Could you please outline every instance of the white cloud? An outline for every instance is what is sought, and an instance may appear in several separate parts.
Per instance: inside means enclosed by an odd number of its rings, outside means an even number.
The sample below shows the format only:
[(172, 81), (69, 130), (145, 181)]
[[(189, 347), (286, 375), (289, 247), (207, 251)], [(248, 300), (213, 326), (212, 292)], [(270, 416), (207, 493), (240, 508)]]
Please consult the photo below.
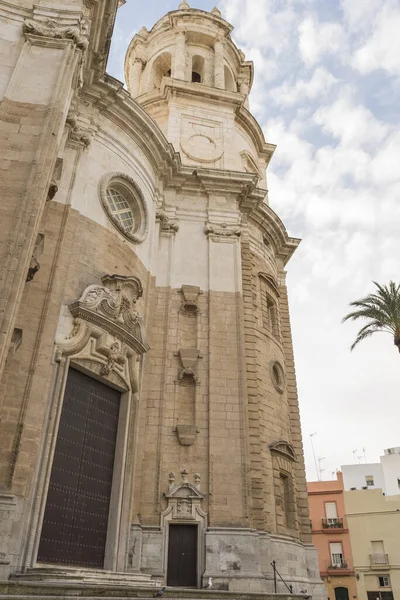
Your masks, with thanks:
[(293, 83), (285, 82), (271, 91), (271, 98), (274, 103), (284, 106), (292, 106), (302, 102), (304, 100), (314, 100), (318, 98), (322, 98), (328, 94), (330, 90), (337, 80), (329, 71), (322, 67), (317, 67), (309, 80), (299, 79)]
[(367, 41), (355, 51), (352, 62), (352, 65), (362, 73), (369, 73), (378, 69), (382, 69), (394, 74), (400, 74), (400, 5), (393, 6), (390, 1), (382, 6), (382, 8), (374, 17), (372, 21), (373, 27)]
[(334, 138), (339, 140), (343, 144), (349, 146), (357, 147), (365, 145), (374, 145), (382, 141), (388, 131), (388, 127), (377, 119), (368, 108), (361, 104), (356, 104), (354, 100), (351, 88), (345, 87), (341, 91), (337, 99), (332, 105), (319, 108), (314, 115), (314, 121), (321, 126), (324, 131), (331, 134)]
[(313, 16), (308, 16), (300, 23), (299, 30), (299, 49), (303, 62), (308, 66), (314, 65), (322, 60), (325, 55), (334, 53), (338, 54), (343, 52), (346, 42), (345, 34), (341, 25), (337, 23), (321, 22)]

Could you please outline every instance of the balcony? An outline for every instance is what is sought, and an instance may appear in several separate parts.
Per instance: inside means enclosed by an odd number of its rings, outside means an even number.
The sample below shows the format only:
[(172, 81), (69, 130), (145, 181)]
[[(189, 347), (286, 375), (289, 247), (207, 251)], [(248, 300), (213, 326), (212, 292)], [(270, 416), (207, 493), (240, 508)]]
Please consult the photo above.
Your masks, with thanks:
[(370, 564), (372, 567), (376, 567), (381, 568), (387, 566), (389, 566), (389, 562), (388, 555), (386, 554), (370, 554)]
[(322, 528), (325, 529), (343, 529), (343, 518), (339, 518), (335, 517), (337, 518), (323, 518), (322, 521)]
[[(328, 575), (349, 575), (353, 573), (353, 569), (349, 565), (348, 561), (344, 558), (335, 557), (326, 563), (326, 569), (325, 573)], [(323, 573), (320, 574), (323, 575)]]

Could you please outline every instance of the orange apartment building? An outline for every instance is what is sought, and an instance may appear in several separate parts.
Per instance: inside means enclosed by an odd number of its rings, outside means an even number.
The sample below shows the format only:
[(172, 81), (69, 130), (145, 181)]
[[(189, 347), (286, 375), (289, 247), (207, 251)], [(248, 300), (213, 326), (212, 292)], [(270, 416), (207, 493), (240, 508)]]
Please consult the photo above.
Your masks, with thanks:
[(328, 600), (357, 600), (357, 588), (351, 549), (349, 532), (345, 513), (343, 480), (342, 473), (338, 472), (336, 480), (311, 482), (307, 484), (312, 532), (312, 541), (318, 550), (320, 575), (326, 586)]

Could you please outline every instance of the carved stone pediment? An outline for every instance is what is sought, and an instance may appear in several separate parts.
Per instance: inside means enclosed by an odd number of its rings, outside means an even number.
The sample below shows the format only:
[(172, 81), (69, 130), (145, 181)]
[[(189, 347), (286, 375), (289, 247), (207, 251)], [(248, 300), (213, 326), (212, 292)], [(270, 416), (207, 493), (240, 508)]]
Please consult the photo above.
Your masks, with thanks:
[(138, 356), (147, 351), (149, 347), (146, 341), (143, 321), (136, 307), (136, 300), (142, 296), (143, 290), (139, 279), (133, 276), (105, 275), (102, 279), (103, 285), (94, 284), (87, 287), (79, 299), (68, 307), (74, 318), (74, 324), (68, 336), (56, 342), (55, 360), (62, 363), (67, 356), (75, 364), (96, 373), (122, 388), (136, 392), (138, 387)]
[(282, 440), (271, 444), (269, 446), (271, 453), (276, 454), (285, 458), (293, 462), (295, 462), (297, 459), (296, 453), (293, 446), (287, 442)]
[(69, 308), (74, 317), (95, 324), (121, 341), (125, 343), (139, 355), (148, 351), (149, 347), (145, 338), (145, 333), (143, 321), (139, 313), (136, 309), (136, 300), (141, 297), (143, 291), (140, 281), (135, 277), (115, 275), (107, 275), (102, 278), (103, 286), (95, 284), (87, 287), (78, 301), (70, 305)]
[(201, 502), (205, 499), (205, 495), (200, 492), (200, 474), (196, 473), (194, 475), (195, 484), (188, 481), (188, 472), (186, 468), (182, 468), (181, 473), (181, 482), (175, 485), (175, 473), (171, 472), (169, 475), (169, 481), (170, 483), (168, 492), (164, 496), (168, 502), (168, 507), (164, 514), (169, 515), (172, 520), (197, 520), (204, 518), (204, 514), (201, 509)]

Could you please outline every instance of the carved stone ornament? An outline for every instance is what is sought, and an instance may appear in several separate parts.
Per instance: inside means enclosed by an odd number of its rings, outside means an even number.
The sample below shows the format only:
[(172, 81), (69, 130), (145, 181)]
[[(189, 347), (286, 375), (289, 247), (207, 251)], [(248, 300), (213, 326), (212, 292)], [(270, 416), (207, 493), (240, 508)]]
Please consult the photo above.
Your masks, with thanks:
[(40, 264), (37, 258), (43, 253), (44, 245), (44, 234), (40, 233), (37, 236), (34, 248), (27, 274), (26, 282), (31, 282), (34, 278), (36, 274), (40, 269)]
[(84, 148), (88, 148), (91, 142), (92, 138), (92, 132), (88, 129), (77, 124), (77, 115), (71, 111), (68, 115), (66, 120), (66, 124), (69, 125), (68, 141), (74, 142)]
[(86, 51), (89, 44), (88, 40), (85, 34), (83, 34), (83, 26), (79, 27), (62, 27), (54, 19), (47, 19), (44, 21), (30, 19), (26, 19), (23, 24), (23, 30), (25, 34), (31, 34), (44, 37), (48, 37), (56, 39), (69, 39), (73, 41), (80, 50)]
[(166, 212), (162, 209), (158, 209), (156, 213), (156, 222), (160, 222), (160, 231), (175, 234), (179, 229), (179, 223), (178, 219), (172, 218), (168, 216)]
[(83, 85), (83, 70), (86, 63), (88, 47), (89, 46), (87, 22), (82, 21), (76, 26), (63, 26), (58, 24), (56, 20), (52, 19), (47, 19), (42, 21), (31, 19), (26, 19), (23, 24), (23, 30), (25, 34), (29, 34), (46, 38), (65, 40), (72, 40), (77, 49), (81, 51), (79, 70), (79, 74), (77, 84), (80, 89)]
[(199, 431), (195, 425), (177, 424), (175, 429), (180, 443), (183, 446), (190, 446), (194, 444), (196, 437), (196, 435)]
[(181, 482), (176, 484), (174, 479), (172, 483), (169, 476), (169, 490), (164, 496), (168, 502), (168, 508), (164, 515), (169, 513), (173, 520), (199, 520), (199, 516), (204, 519), (204, 514), (201, 510), (201, 503), (204, 499), (205, 495), (201, 493), (199, 489), (200, 476), (197, 472), (194, 477), (195, 483), (188, 482), (188, 470), (183, 467), (181, 471)]
[(280, 455), (281, 456), (294, 463), (297, 459), (296, 453), (293, 446), (288, 442), (282, 440), (269, 445), (269, 448), (272, 454)]
[(142, 296), (142, 287), (139, 279), (133, 276), (107, 275), (102, 278), (103, 285), (91, 285), (87, 287), (78, 301), (71, 304), (68, 308), (74, 317), (74, 325), (71, 332), (64, 341), (57, 342), (55, 357), (56, 361), (62, 361), (64, 356), (72, 357), (75, 362), (90, 361), (92, 366), (98, 364), (97, 372), (101, 375), (128, 389), (135, 388), (131, 381), (136, 381), (135, 368), (135, 357), (146, 352), (149, 348), (146, 341), (143, 321), (136, 308), (136, 300)]
[(135, 307), (137, 299), (141, 297), (143, 292), (140, 281), (135, 277), (115, 275), (107, 275), (102, 278), (103, 286), (97, 285), (90, 285), (84, 292), (79, 300), (68, 307), (76, 319), (82, 319), (93, 323), (102, 327), (107, 331), (126, 343), (139, 354), (145, 353), (149, 348), (145, 339), (143, 320)]
[(201, 292), (200, 287), (191, 285), (182, 285), (181, 290), (182, 295), (183, 299), (181, 306), (181, 310), (184, 312), (189, 312), (194, 313), (198, 311), (198, 297)]
[(207, 222), (205, 225), (205, 232), (207, 236), (215, 237), (230, 238), (240, 237), (242, 232), (241, 226), (236, 224), (218, 223), (218, 224)]
[(183, 367), (178, 374), (178, 381), (182, 381), (185, 376), (191, 376), (197, 385), (199, 383), (197, 373), (197, 365), (200, 354), (199, 349), (191, 349), (185, 348), (183, 349), (179, 349), (178, 353)]

